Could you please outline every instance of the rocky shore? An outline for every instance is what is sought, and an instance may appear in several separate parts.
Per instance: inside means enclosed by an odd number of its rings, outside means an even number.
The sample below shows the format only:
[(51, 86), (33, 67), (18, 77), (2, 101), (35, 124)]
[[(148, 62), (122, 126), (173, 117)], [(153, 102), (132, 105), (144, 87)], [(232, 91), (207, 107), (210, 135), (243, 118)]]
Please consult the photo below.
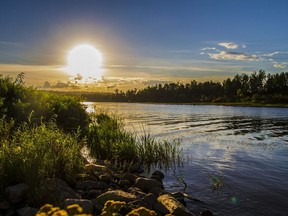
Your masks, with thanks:
[[(79, 204), (83, 209), (83, 213), (94, 215), (100, 215), (105, 203), (110, 200), (118, 201), (122, 201), (126, 203), (126, 207), (118, 214), (119, 216), (127, 214), (130, 211), (141, 206), (154, 211), (159, 215), (191, 216), (196, 215), (187, 209), (183, 203), (185, 198), (193, 199), (187, 195), (180, 192), (174, 193), (168, 193), (165, 189), (162, 182), (165, 176), (162, 172), (157, 170), (153, 172), (149, 178), (141, 175), (141, 170), (133, 168), (128, 172), (123, 172), (110, 165), (106, 165), (103, 163), (89, 163), (85, 165), (85, 173), (79, 175), (77, 183), (73, 185), (69, 185), (64, 181), (56, 178), (47, 180), (41, 191), (41, 197), (47, 203), (64, 208), (72, 204)], [(39, 209), (31, 207), (27, 204), (27, 195), (30, 189), (25, 183), (14, 185), (6, 188), (0, 201), (0, 216), (10, 216), (14, 215), (23, 216), (31, 216), (36, 214)], [(208, 216), (213, 215), (210, 210), (205, 210), (200, 213), (200, 216)]]

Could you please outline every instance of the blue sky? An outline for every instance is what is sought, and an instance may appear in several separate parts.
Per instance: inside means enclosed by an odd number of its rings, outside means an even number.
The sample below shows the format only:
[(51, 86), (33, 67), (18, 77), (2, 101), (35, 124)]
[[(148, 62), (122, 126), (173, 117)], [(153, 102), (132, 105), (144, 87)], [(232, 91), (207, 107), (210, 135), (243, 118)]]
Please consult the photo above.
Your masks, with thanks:
[(270, 73), (287, 71), (288, 63), (288, 19), (287, 15), (288, 1), (284, 0), (178, 0), (144, 0), (140, 1), (132, 0), (0, 0), (0, 73), (13, 74), (25, 71), (27, 81), (38, 84), (47, 80), (52, 82), (57, 80), (64, 81), (70, 77), (59, 69), (67, 64), (67, 57), (69, 50), (82, 43), (88, 43), (96, 47), (103, 54), (103, 75), (106, 81), (114, 84), (134, 82), (147, 84), (159, 81), (179, 81), (186, 82), (193, 79), (200, 80), (221, 80), (242, 73), (249, 73), (263, 69)]

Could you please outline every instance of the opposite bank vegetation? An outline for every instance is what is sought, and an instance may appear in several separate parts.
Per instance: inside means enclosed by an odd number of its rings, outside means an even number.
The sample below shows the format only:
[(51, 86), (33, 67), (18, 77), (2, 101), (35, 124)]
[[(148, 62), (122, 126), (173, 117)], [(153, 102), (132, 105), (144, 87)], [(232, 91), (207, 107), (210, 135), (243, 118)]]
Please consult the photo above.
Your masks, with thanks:
[[(140, 90), (136, 89), (126, 91), (126, 92), (116, 89), (114, 93), (80, 92), (71, 92), (72, 95), (80, 95), (88, 101), (95, 102), (141, 102), (164, 103), (171, 103), (214, 104), (262, 106), (269, 105), (283, 106), (288, 104), (288, 72), (277, 73), (273, 74), (267, 73), (263, 70), (259, 70), (258, 72), (254, 72), (250, 75), (246, 74), (237, 75), (232, 78), (229, 78), (221, 82), (208, 81), (204, 82), (198, 82), (194, 80), (186, 84), (173, 82), (169, 83), (152, 85)], [(54, 90), (52, 85), (50, 89)]]
[(0, 201), (4, 199), (3, 190), (9, 186), (24, 183), (28, 186), (29, 190), (27, 194), (29, 205), (39, 207), (45, 204), (47, 197), (43, 197), (43, 187), (52, 179), (62, 179), (70, 185), (75, 185), (79, 177), (84, 171), (85, 161), (81, 152), (84, 147), (90, 151), (91, 156), (100, 161), (108, 161), (118, 169), (127, 170), (133, 166), (143, 167), (147, 169), (152, 166), (169, 166), (180, 161), (181, 151), (179, 147), (179, 142), (157, 141), (148, 135), (140, 136), (132, 132), (125, 132), (122, 121), (118, 117), (104, 112), (88, 114), (81, 102), (80, 98), (35, 89), (24, 85), (24, 74), (22, 73), (15, 78), (0, 75)]

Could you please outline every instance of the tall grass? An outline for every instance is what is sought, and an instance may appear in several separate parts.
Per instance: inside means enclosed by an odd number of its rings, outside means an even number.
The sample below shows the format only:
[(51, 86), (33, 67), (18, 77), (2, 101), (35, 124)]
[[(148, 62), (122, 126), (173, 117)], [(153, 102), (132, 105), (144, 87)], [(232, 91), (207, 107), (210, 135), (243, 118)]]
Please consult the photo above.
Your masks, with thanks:
[[(32, 193), (35, 192), (38, 187), (40, 187), (44, 180), (48, 178), (60, 178), (72, 184), (76, 181), (75, 176), (82, 171), (84, 164), (80, 151), (82, 146), (78, 142), (78, 134), (65, 133), (52, 121), (47, 123), (43, 123), (39, 126), (31, 125), (24, 123), (15, 130), (14, 123), (0, 119), (0, 133), (3, 135), (3, 131), (11, 136), (6, 136), (1, 136), (0, 152), (0, 190), (7, 186), (23, 182), (25, 182), (30, 188)], [(15, 131), (9, 131), (9, 128), (14, 128)], [(35, 194), (30, 194), (32, 198)]]
[(90, 148), (92, 156), (102, 159), (109, 159), (113, 161), (129, 163), (137, 163), (148, 169), (152, 166), (167, 167), (174, 165), (181, 160), (181, 151), (179, 142), (174, 140), (170, 141), (160, 141), (153, 138), (148, 134), (141, 135), (139, 136), (136, 132), (132, 132), (125, 130), (123, 120), (115, 115), (108, 114), (102, 111), (101, 112), (93, 114), (93, 121), (89, 126), (87, 139), (87, 143)]

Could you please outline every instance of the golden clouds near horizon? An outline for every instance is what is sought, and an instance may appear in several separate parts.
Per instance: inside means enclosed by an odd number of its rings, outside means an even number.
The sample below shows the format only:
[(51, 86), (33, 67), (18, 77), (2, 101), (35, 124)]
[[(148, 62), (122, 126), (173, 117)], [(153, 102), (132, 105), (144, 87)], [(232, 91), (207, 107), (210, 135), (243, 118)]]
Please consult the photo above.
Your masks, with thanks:
[(65, 70), (67, 72), (71, 75), (80, 79), (84, 80), (85, 83), (88, 80), (100, 80), (102, 75), (102, 67), (101, 69), (103, 58), (102, 60), (102, 55), (99, 50), (98, 50), (94, 47), (88, 44), (83, 44), (75, 47), (71, 50), (69, 52), (67, 58), (67, 66)]

